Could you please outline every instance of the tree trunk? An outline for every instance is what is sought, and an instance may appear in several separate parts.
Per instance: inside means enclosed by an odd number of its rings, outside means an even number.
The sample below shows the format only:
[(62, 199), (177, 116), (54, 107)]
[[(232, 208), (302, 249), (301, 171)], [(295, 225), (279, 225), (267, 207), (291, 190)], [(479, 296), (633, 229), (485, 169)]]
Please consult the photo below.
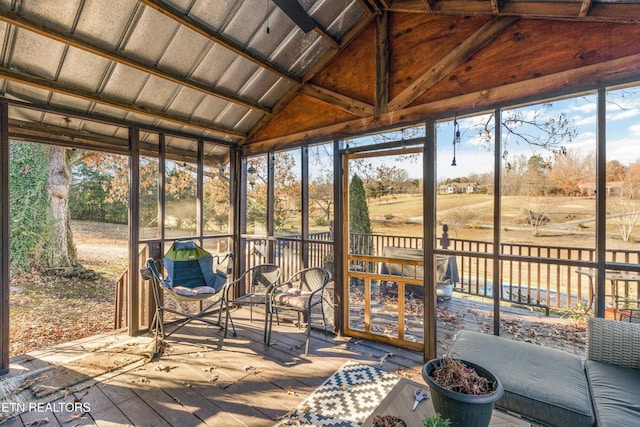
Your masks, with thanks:
[(50, 149), (50, 158), (46, 188), (50, 198), (50, 208), (49, 216), (52, 222), (51, 231), (48, 248), (43, 255), (42, 264), (44, 268), (72, 267), (76, 265), (76, 253), (70, 223), (69, 198), (69, 189), (71, 178), (70, 169), (67, 159), (66, 148), (53, 146)]

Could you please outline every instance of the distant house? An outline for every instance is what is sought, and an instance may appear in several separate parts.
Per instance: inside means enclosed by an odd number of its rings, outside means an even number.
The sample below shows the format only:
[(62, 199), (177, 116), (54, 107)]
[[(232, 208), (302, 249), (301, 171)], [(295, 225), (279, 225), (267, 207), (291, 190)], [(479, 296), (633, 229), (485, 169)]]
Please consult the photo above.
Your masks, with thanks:
[[(594, 196), (596, 193), (596, 184), (593, 182), (584, 182), (582, 183), (578, 183), (578, 187), (581, 195), (584, 196)], [(623, 181), (610, 181), (612, 182), (607, 182), (606, 187), (606, 194), (608, 195), (615, 194), (623, 185)]]
[(478, 187), (479, 186), (475, 183), (468, 183), (466, 186), (466, 193), (473, 193), (477, 191)]
[(439, 186), (439, 194), (456, 194), (473, 193), (478, 190), (478, 185), (475, 183), (450, 183), (444, 184)]

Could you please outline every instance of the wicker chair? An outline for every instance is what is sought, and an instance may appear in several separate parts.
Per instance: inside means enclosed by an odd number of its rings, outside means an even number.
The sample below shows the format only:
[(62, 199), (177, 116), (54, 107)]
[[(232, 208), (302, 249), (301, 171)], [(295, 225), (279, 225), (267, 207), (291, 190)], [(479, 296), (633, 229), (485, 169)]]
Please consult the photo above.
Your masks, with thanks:
[(330, 279), (330, 274), (326, 269), (318, 267), (314, 267), (299, 271), (291, 276), (287, 281), (274, 287), (270, 293), (270, 306), (268, 310), (268, 328), (266, 344), (270, 345), (270, 339), (274, 312), (277, 314), (279, 310), (286, 310), (296, 312), (298, 317), (298, 327), (300, 328), (302, 322), (300, 316), (304, 314), (304, 320), (307, 324), (307, 333), (305, 351), (307, 355), (309, 351), (311, 324), (311, 311), (314, 306), (320, 305), (322, 314), (323, 326), (326, 335), (327, 329), (323, 305), (322, 303), (325, 299), (325, 289)]
[[(269, 306), (269, 293), (279, 280), (281, 273), (280, 266), (273, 264), (262, 264), (251, 268), (246, 271), (235, 281), (230, 284), (228, 298), (229, 304), (238, 306), (247, 305), (250, 307), (250, 321), (253, 322), (253, 305), (263, 306), (265, 311), (264, 326), (264, 335), (263, 339), (266, 344), (267, 336), (267, 326)], [(243, 294), (237, 297), (234, 296), (241, 293), (237, 288), (241, 286), (245, 287), (242, 291)]]

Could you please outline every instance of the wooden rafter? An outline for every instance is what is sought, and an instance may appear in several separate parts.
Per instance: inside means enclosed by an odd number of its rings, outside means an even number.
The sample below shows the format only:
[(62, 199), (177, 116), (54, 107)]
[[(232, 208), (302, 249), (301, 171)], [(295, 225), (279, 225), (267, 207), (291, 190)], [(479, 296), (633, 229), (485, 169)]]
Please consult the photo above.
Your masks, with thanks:
[[(538, 0), (524, 1), (495, 0), (487, 1), (449, 0), (435, 0), (430, 12), (425, 10), (424, 0), (395, 0), (390, 7), (390, 11), (402, 13), (431, 13), (439, 15), (488, 16), (498, 15), (503, 16), (516, 16), (524, 18), (532, 18), (566, 20), (575, 20), (595, 22), (607, 22), (640, 23), (640, 3), (621, 3), (595, 2), (591, 0), (569, 1), (571, 2)], [(495, 12), (498, 5), (499, 12)]]
[(0, 20), (10, 24), (77, 48), (101, 57), (133, 68), (138, 70), (192, 89), (224, 100), (266, 114), (270, 114), (270, 108), (242, 99), (232, 94), (223, 92), (203, 84), (148, 65), (119, 53), (106, 49), (82, 39), (72, 34), (64, 32), (11, 11), (5, 8), (0, 7)]
[(491, 5), (493, 13), (493, 14), (498, 15), (503, 5), (505, 0), (491, 0)]
[(589, 14), (592, 4), (592, 0), (583, 0), (581, 6), (579, 14), (580, 17), (585, 17)]
[(375, 66), (375, 86), (376, 102), (374, 115), (376, 116), (388, 112), (389, 86), (389, 40), (388, 29), (389, 25), (388, 12), (385, 12), (380, 15), (376, 16), (375, 47), (375, 53), (376, 57)]
[[(331, 49), (309, 69), (302, 80), (305, 83), (310, 81), (323, 70), (326, 66), (355, 40), (369, 25), (374, 19), (374, 15), (365, 14), (342, 38), (338, 47)], [(297, 95), (303, 85), (302, 83), (293, 85), (291, 89), (284, 94), (272, 109), (272, 113), (274, 116), (285, 108), (288, 103)], [(269, 117), (264, 116), (255, 124), (249, 132), (249, 136), (254, 135), (269, 121)], [(240, 141), (241, 146), (244, 141)]]
[(300, 83), (299, 79), (264, 58), (260, 58), (256, 55), (248, 51), (246, 47), (230, 39), (224, 35), (183, 13), (174, 7), (162, 0), (139, 0), (144, 4), (154, 9), (173, 20), (212, 41), (230, 50), (236, 54), (265, 69), (293, 83)]
[(59, 145), (76, 148), (86, 148), (89, 146), (99, 148), (101, 147), (111, 152), (127, 154), (129, 150), (128, 139), (114, 136), (100, 135), (59, 126), (15, 119), (9, 119), (9, 134), (12, 139), (36, 142), (41, 139)]
[(373, 15), (381, 12), (378, 7), (375, 6), (371, 1), (367, 0), (357, 0), (365, 12), (369, 15)]
[(384, 127), (416, 123), (447, 111), (480, 110), (534, 97), (555, 96), (592, 88), (596, 77), (599, 84), (617, 84), (629, 79), (635, 79), (640, 73), (640, 53), (609, 61), (560, 72), (524, 81), (482, 90), (407, 108), (397, 111), (392, 111), (377, 118), (370, 117), (358, 119), (261, 141), (246, 141), (245, 154), (250, 155), (274, 149), (281, 149), (303, 140), (311, 142), (363, 133)]
[(477, 31), (473, 35), (469, 37), (424, 74), (415, 79), (414, 83), (405, 89), (389, 103), (389, 111), (395, 111), (407, 106), (434, 85), (477, 52), (492, 40), (512, 25), (519, 18), (513, 17), (495, 17), (484, 25)]
[(435, 0), (422, 0), (422, 2), (427, 12), (432, 12), (435, 4)]
[(335, 107), (361, 117), (368, 117), (374, 114), (374, 107), (371, 105), (353, 98), (318, 86), (313, 84), (308, 83), (301, 87), (300, 92), (313, 97)]
[(316, 26), (314, 29), (315, 32), (326, 40), (334, 47), (338, 47), (339, 45), (339, 41), (334, 37), (330, 34), (323, 28), (316, 24)]
[(32, 86), (77, 98), (82, 99), (122, 110), (127, 111), (193, 128), (209, 131), (227, 136), (244, 137), (244, 134), (234, 130), (222, 128), (211, 123), (186, 117), (179, 116), (174, 114), (150, 108), (136, 105), (113, 97), (102, 94), (97, 94), (60, 82), (54, 81), (20, 71), (11, 69), (4, 67), (0, 67), (0, 77), (12, 81)]

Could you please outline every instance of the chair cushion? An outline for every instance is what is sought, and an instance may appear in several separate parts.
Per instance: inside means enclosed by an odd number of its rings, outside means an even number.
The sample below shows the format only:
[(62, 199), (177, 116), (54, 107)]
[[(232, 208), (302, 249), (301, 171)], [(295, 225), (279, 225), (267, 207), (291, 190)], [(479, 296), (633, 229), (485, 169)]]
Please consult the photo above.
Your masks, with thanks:
[(500, 379), (505, 391), (504, 396), (495, 403), (497, 407), (518, 413), (530, 419), (547, 425), (584, 427), (595, 425), (595, 419), (585, 372), (580, 357), (560, 350), (477, 332), (462, 331), (449, 351), (449, 355), (475, 363), (487, 369)]
[(640, 400), (637, 395), (640, 388), (640, 370), (589, 360), (585, 362), (586, 373), (588, 377), (594, 406), (599, 426), (626, 426), (637, 425), (640, 418)]
[(318, 304), (321, 300), (321, 293), (314, 294), (312, 302), (310, 301), (311, 293), (302, 292), (297, 289), (293, 289), (288, 291), (279, 293), (274, 295), (274, 301), (279, 305), (284, 305), (289, 306), (294, 308), (303, 309), (310, 305), (312, 306)]
[(213, 295), (217, 293), (216, 289), (212, 287), (206, 286), (201, 286), (193, 288), (186, 287), (180, 286), (176, 286), (170, 289), (172, 292), (178, 295), (185, 296), (193, 296), (209, 294)]

